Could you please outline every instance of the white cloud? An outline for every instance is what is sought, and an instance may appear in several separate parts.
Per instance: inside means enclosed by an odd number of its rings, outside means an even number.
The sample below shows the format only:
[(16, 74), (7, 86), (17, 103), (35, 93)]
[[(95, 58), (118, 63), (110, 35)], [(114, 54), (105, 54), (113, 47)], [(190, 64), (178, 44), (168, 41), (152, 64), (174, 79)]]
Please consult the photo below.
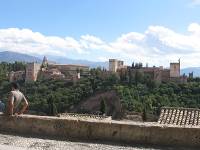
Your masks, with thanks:
[(82, 52), (81, 46), (77, 41), (70, 37), (62, 38), (54, 36), (45, 36), (38, 32), (34, 32), (28, 29), (8, 28), (10, 29), (0, 29), (0, 48), (6, 50), (17, 51), (25, 53), (38, 54), (47, 54), (58, 55), (62, 55), (71, 50), (74, 50), (78, 52)]
[(105, 43), (99, 38), (91, 35), (86, 34), (88, 35), (85, 35), (81, 36), (81, 39), (90, 43), (101, 44)]
[[(180, 58), (182, 59), (182, 67), (191, 66), (200, 66), (200, 60), (196, 59), (200, 57), (200, 25), (196, 23), (192, 23), (188, 26), (188, 30), (187, 34), (181, 34), (162, 26), (150, 26), (143, 34), (139, 33), (133, 34), (130, 33), (124, 34), (121, 37), (117, 38), (117, 42), (111, 43), (112, 48), (120, 50), (119, 54), (125, 58), (131, 60), (135, 60), (144, 62), (148, 62), (152, 65), (160, 65), (169, 66), (169, 62), (176, 61)], [(140, 38), (135, 38), (134, 34), (135, 35), (139, 35)], [(196, 61), (190, 61), (194, 59)]]
[(191, 6), (195, 6), (200, 5), (200, 0), (191, 0), (192, 2), (191, 1)]
[(120, 58), (129, 61), (140, 61), (144, 63), (148, 62), (151, 65), (160, 65), (169, 66), (169, 61), (177, 61), (180, 57), (182, 61), (182, 67), (193, 66), (200, 66), (200, 24), (196, 23), (191, 23), (188, 27), (188, 31), (184, 34), (178, 33), (168, 28), (161, 26), (149, 26), (144, 33), (131, 32), (120, 36), (116, 38), (116, 40), (109, 42), (107, 42), (96, 36), (87, 34), (88, 35), (82, 35), (78, 40), (71, 37), (66, 37), (64, 38), (56, 36), (46, 36), (38, 32), (34, 32), (29, 29), (20, 29), (16, 28), (0, 29), (0, 49), (13, 51), (31, 54), (52, 55), (63, 56), (69, 56), (69, 54), (73, 54), (73, 55), (83, 59), (89, 59), (95, 61), (104, 61), (109, 58)]
[(124, 42), (129, 43), (143, 40), (145, 37), (143, 34), (135, 32), (129, 32), (131, 33), (124, 34), (116, 40), (119, 42)]

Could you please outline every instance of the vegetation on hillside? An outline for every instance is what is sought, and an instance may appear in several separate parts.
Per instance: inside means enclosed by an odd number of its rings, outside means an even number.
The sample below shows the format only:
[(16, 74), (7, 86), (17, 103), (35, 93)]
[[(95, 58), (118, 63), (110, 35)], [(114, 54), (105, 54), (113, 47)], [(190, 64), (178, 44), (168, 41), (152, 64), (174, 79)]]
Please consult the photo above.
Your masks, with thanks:
[[(187, 84), (165, 83), (159, 84), (153, 81), (147, 76), (143, 76), (139, 73), (133, 75), (129, 72), (122, 72), (118, 75), (114, 73), (109, 73), (104, 70), (98, 69), (90, 69), (90, 76), (83, 78), (79, 81), (75, 83), (59, 80), (39, 80), (36, 82), (32, 82), (26, 83), (23, 81), (19, 82), (21, 89), (27, 97), (30, 103), (29, 109), (51, 115), (57, 113), (65, 112), (70, 110), (74, 106), (76, 106), (79, 102), (84, 100), (99, 91), (106, 91), (115, 89), (117, 92), (121, 100), (124, 109), (128, 111), (143, 112), (158, 114), (161, 107), (163, 106), (186, 107), (200, 108), (200, 78), (190, 79)], [(10, 90), (9, 83), (7, 77), (8, 72), (12, 70), (19, 70), (24, 69), (25, 65), (22, 63), (17, 63), (12, 64), (2, 63), (0, 65), (0, 98), (6, 101), (8, 93)], [(104, 108), (102, 102), (102, 111)]]

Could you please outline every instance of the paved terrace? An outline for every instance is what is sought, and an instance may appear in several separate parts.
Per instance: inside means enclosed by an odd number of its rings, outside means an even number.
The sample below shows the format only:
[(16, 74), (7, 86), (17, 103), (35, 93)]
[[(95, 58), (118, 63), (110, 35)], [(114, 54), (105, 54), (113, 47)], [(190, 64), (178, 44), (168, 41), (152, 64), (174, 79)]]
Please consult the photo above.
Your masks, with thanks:
[[(148, 145), (148, 146), (132, 144), (133, 145), (119, 144), (109, 142), (91, 141), (80, 141), (72, 140), (74, 141), (66, 140), (60, 140), (52, 139), (45, 137), (24, 136), (15, 135), (7, 134), (0, 134), (0, 150), (177, 150), (177, 147), (166, 147), (154, 146)], [(178, 147), (179, 150), (186, 150), (190, 149), (191, 150), (190, 148)]]

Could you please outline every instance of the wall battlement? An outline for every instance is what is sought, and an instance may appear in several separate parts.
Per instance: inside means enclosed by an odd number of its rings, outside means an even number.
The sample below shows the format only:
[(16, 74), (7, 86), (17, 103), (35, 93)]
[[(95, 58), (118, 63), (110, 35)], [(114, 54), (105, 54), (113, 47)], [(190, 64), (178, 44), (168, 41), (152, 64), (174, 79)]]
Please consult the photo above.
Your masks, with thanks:
[(119, 142), (148, 144), (165, 145), (181, 146), (185, 146), (200, 147), (200, 126), (194, 127), (181, 127), (169, 125), (168, 126), (157, 123), (128, 122), (109, 120), (84, 120), (73, 118), (54, 117), (40, 116), (26, 115), (15, 117), (7, 117), (0, 114), (0, 131), (9, 131), (21, 134), (28, 134), (43, 135), (55, 137), (68, 138), (72, 138), (88, 140), (95, 140), (110, 141)]

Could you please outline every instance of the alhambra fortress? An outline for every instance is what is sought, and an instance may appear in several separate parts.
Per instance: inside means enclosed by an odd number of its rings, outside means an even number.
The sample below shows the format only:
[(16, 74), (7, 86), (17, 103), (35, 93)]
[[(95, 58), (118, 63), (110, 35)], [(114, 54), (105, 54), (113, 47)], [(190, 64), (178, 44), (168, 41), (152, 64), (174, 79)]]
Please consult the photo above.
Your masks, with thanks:
[[(151, 122), (119, 120), (111, 118), (110, 116), (105, 116), (81, 114), (62, 114), (53, 117), (49, 116), (22, 115), (22, 116), (8, 118), (0, 114), (0, 131), (11, 131), (15, 133), (32, 135), (44, 135), (50, 137), (74, 139), (111, 141), (113, 142), (128, 143), (132, 144), (134, 143), (155, 145), (168, 146), (179, 146), (200, 148), (200, 109), (163, 107), (165, 108), (161, 108), (160, 115), (157, 121)], [(35, 63), (28, 63), (25, 70), (10, 73), (9, 78), (11, 82), (20, 80), (24, 80), (26, 82), (36, 82), (39, 78), (44, 79), (48, 79), (70, 81), (76, 82), (79, 78), (90, 76), (89, 70), (90, 70), (89, 66), (82, 65), (62, 64), (49, 63), (45, 56), (41, 64)], [(125, 66), (123, 61), (115, 59), (109, 59), (109, 70), (105, 73), (111, 73), (122, 74), (128, 71), (134, 75), (139, 72), (144, 75), (148, 75), (153, 80), (159, 83), (164, 82), (187, 83), (187, 76), (180, 73), (180, 60), (175, 63), (170, 63), (169, 68), (157, 67), (148, 67), (148, 64), (144, 67), (140, 64), (132, 64), (132, 66)], [(107, 96), (110, 101), (106, 101), (106, 105), (108, 103), (118, 108), (119, 104), (119, 97), (117, 97), (116, 93), (112, 94), (113, 91), (107, 91)], [(101, 92), (100, 94), (89, 98), (88, 101), (84, 102), (82, 106), (90, 106), (92, 112), (94, 103), (89, 103), (97, 98), (95, 97), (102, 97)]]
[[(25, 70), (18, 71), (14, 72), (10, 72), (9, 77), (10, 82), (21, 80), (25, 80), (27, 82), (32, 81), (36, 81), (39, 77), (43, 79), (53, 79), (71, 81), (75, 82), (84, 76), (88, 76), (89, 74), (89, 66), (81, 65), (67, 64), (63, 64), (49, 63), (46, 57), (44, 57), (42, 63), (42, 64), (37, 63), (33, 62), (32, 63), (28, 63)], [(148, 75), (151, 79), (159, 83), (164, 82), (169, 82), (186, 83), (187, 81), (187, 76), (185, 75), (181, 75), (180, 72), (180, 60), (176, 63), (170, 63), (170, 65), (169, 69), (163, 68), (163, 66), (158, 67), (152, 66), (154, 67), (148, 67), (148, 65), (144, 67), (139, 63), (140, 64), (132, 64), (132, 66), (125, 66), (123, 61), (115, 59), (109, 59), (109, 68), (108, 73), (113, 73), (122, 74), (126, 72), (128, 69), (133, 75), (138, 72), (144, 75)]]
[(128, 69), (132, 72), (130, 73), (136, 74), (134, 73), (139, 72), (142, 74), (147, 75), (153, 80), (159, 82), (157, 83), (166, 82), (171, 82), (169, 81), (180, 83), (186, 83), (187, 81), (187, 76), (185, 75), (181, 75), (180, 72), (180, 59), (178, 63), (170, 63), (170, 68), (168, 69), (163, 68), (163, 66), (157, 67), (154, 66), (149, 68), (147, 64), (144, 68), (141, 64), (136, 65), (136, 64), (131, 65), (133, 66), (125, 66), (123, 61), (115, 59), (110, 59), (109, 62), (109, 71), (121, 73), (120, 72), (124, 72)]
[(44, 57), (42, 63), (42, 64), (37, 63), (33, 62), (32, 63), (28, 63), (26, 67), (26, 70), (24, 70), (13, 72), (10, 73), (9, 78), (10, 82), (21, 80), (25, 80), (27, 82), (33, 81), (37, 81), (38, 78), (47, 79), (63, 80), (70, 81), (76, 81), (81, 78), (79, 77), (82, 76), (87, 76), (89, 73), (89, 66), (81, 65), (63, 64), (50, 63), (48, 62), (46, 57)]

